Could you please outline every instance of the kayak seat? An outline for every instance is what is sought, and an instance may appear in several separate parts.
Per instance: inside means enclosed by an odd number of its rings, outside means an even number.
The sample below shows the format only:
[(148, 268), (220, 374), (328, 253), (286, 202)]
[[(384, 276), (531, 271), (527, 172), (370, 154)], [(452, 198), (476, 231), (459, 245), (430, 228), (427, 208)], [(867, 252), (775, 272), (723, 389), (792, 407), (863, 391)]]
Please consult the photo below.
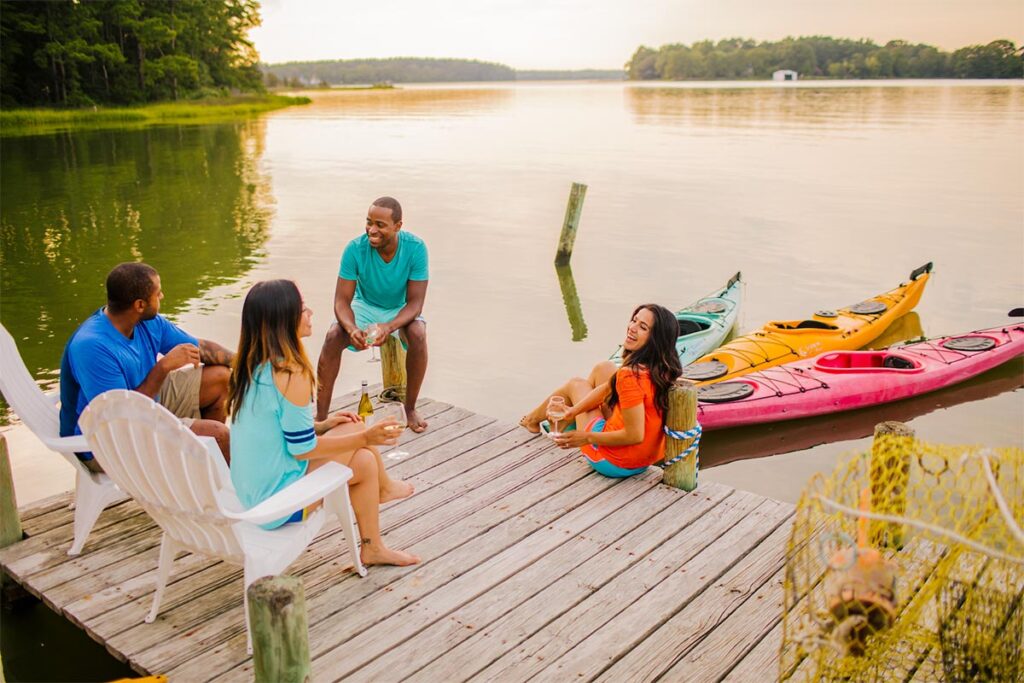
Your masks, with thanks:
[(902, 357), (889, 355), (885, 357), (883, 361), (882, 366), (886, 368), (903, 369), (913, 369), (915, 366), (913, 362)]
[(816, 320), (809, 319), (798, 322), (794, 329), (817, 329), (834, 330), (838, 327)]
[(709, 325), (702, 325), (698, 322), (686, 319), (677, 319), (679, 327), (679, 337), (685, 336), (699, 332), (708, 329)]

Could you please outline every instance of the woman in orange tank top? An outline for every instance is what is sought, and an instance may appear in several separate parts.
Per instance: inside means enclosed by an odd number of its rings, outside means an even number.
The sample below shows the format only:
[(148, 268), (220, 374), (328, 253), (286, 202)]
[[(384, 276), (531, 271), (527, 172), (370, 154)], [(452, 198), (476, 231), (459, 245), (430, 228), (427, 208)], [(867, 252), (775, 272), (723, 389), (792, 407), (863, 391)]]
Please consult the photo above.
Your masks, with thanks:
[(576, 431), (564, 431), (552, 437), (562, 449), (579, 448), (593, 469), (606, 476), (625, 477), (640, 473), (662, 457), (664, 441), (664, 416), (667, 410), (669, 389), (682, 372), (675, 345), (679, 323), (670, 311), (656, 304), (643, 304), (633, 312), (623, 344), (623, 364), (619, 369), (609, 360), (595, 365), (587, 378), (574, 377), (559, 387), (520, 421), (521, 426), (536, 434), (546, 416), (550, 399), (557, 396), (563, 399), (568, 408), (561, 424), (575, 423)]

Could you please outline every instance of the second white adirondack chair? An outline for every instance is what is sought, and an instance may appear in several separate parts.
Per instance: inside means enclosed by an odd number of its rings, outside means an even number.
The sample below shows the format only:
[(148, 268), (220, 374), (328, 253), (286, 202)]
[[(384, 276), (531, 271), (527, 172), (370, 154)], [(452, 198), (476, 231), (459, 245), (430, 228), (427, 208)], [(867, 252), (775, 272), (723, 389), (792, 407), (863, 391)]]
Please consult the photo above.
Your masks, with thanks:
[[(281, 573), (304, 551), (321, 529), (328, 511), (339, 518), (353, 564), (361, 577), (367, 573), (360, 560), (355, 525), (350, 506), (348, 484), (353, 471), (335, 462), (325, 465), (252, 508), (245, 510), (232, 489), (222, 485), (218, 472), (222, 457), (214, 442), (206, 445), (167, 410), (137, 392), (113, 389), (92, 400), (79, 421), (93, 453), (110, 477), (136, 500), (163, 530), (154, 598), (146, 623), (156, 619), (174, 557), (181, 551), (188, 550), (243, 566), (244, 590), (259, 577)], [(325, 505), (303, 522), (287, 524), (269, 531), (259, 526), (290, 514), (322, 498)], [(251, 653), (247, 596), (243, 597), (248, 645)]]
[(78, 555), (101, 512), (107, 507), (128, 497), (106, 474), (92, 472), (75, 456), (75, 452), (83, 452), (91, 450), (83, 436), (60, 437), (59, 432), (59, 411), (57, 405), (60, 396), (44, 394), (34, 380), (22, 360), (14, 339), (4, 326), (0, 325), (0, 391), (19, 417), (44, 445), (63, 456), (76, 470), (76, 483), (74, 525), (74, 538), (68, 555)]

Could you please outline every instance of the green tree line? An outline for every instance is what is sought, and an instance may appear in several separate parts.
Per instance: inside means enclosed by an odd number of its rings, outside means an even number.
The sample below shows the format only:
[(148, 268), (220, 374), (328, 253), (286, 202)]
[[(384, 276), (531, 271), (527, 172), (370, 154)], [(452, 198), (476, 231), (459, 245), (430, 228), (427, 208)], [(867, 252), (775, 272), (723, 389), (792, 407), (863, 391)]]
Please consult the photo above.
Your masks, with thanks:
[(93, 104), (131, 104), (240, 91), (258, 91), (263, 88), (256, 50), (248, 38), (248, 30), (260, 24), (259, 0), (51, 0), (1, 0), (0, 5), (0, 106), (87, 106)]
[(311, 61), (267, 65), (263, 66), (269, 86), (282, 82), (293, 85), (296, 81), (309, 85), (325, 83), (333, 85), (354, 84), (475, 81), (502, 81), (515, 79), (515, 71), (508, 66), (474, 60), (414, 58), (401, 58)]
[(811, 35), (772, 42), (738, 38), (696, 42), (691, 45), (671, 44), (654, 49), (642, 45), (625, 65), (628, 78), (635, 80), (697, 80), (770, 78), (774, 70), (785, 69), (797, 71), (801, 77), (869, 79), (907, 78), (1024, 78), (1024, 50), (1008, 40), (997, 40), (984, 45), (967, 46), (950, 53), (929, 45), (894, 40), (880, 46), (869, 40), (854, 40)]

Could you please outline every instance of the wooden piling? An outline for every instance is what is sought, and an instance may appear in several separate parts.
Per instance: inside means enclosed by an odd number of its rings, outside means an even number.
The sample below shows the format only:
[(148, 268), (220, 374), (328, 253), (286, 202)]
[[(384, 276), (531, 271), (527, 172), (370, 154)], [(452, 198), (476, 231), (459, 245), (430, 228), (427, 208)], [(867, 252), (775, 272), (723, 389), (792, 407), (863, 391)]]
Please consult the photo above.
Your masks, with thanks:
[(406, 372), (406, 353), (399, 339), (390, 334), (384, 344), (380, 347), (383, 390), (380, 397), (389, 400), (404, 401), (406, 396), (407, 377)]
[(21, 540), (23, 536), (15, 493), (13, 478), (6, 439), (4, 435), (0, 434), (0, 549)]
[[(680, 378), (670, 390), (668, 413), (666, 417), (666, 426), (676, 432), (685, 432), (692, 429), (697, 423), (697, 389), (693, 382)], [(699, 463), (698, 449), (678, 462), (665, 468), (662, 479), (664, 484), (692, 492), (697, 486)], [(664, 459), (666, 463), (682, 452), (693, 443), (694, 439), (675, 439), (667, 436), (665, 440)]]
[(267, 576), (256, 580), (248, 589), (249, 617), (253, 648), (254, 680), (258, 683), (303, 683), (311, 679), (311, 667), (308, 640), (308, 625), (304, 592), (301, 579), (290, 576)]
[[(871, 510), (877, 513), (900, 516), (905, 515), (912, 452), (915, 434), (913, 429), (901, 422), (889, 421), (876, 424), (869, 466), (869, 476), (871, 492)], [(874, 548), (901, 549), (904, 543), (905, 531), (904, 525), (874, 520), (871, 524), (870, 543)]]
[(556, 272), (572, 333), (572, 341), (579, 341), (586, 338), (588, 330), (585, 321), (570, 264), (556, 266)]
[(555, 261), (556, 265), (569, 264), (577, 231), (587, 188), (585, 184), (573, 182), (569, 197)]

